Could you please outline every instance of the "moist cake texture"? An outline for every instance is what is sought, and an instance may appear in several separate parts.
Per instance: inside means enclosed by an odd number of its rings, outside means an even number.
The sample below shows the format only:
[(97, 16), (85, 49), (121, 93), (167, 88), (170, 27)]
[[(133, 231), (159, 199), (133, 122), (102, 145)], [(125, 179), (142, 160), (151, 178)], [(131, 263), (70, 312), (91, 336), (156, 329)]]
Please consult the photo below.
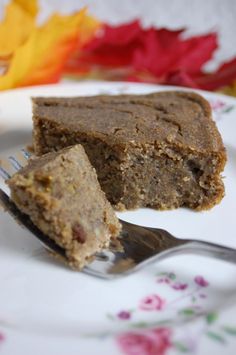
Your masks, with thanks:
[(118, 209), (132, 209), (146, 206), (158, 209), (169, 209), (185, 206), (199, 210), (208, 209), (219, 203), (224, 195), (224, 186), (220, 175), (226, 162), (226, 154), (221, 137), (212, 118), (210, 105), (204, 98), (197, 94), (184, 92), (172, 92), (168, 91), (144, 95), (129, 95), (62, 98), (33, 98), (33, 121), (34, 125), (33, 136), (34, 148), (37, 155), (41, 155), (52, 151), (57, 151), (65, 147), (78, 143), (82, 144), (92, 164), (96, 169), (99, 182), (109, 201)]
[(109, 244), (110, 238), (115, 237), (119, 234), (120, 229), (120, 225), (109, 202), (107, 200), (98, 183), (95, 170), (91, 165), (83, 148), (80, 144), (55, 153), (49, 153), (41, 157), (30, 160), (28, 165), (15, 174), (8, 182), (11, 192), (12, 199), (20, 210), (28, 215), (36, 226), (65, 250), (68, 261), (73, 268), (80, 269), (88, 262), (93, 254)]

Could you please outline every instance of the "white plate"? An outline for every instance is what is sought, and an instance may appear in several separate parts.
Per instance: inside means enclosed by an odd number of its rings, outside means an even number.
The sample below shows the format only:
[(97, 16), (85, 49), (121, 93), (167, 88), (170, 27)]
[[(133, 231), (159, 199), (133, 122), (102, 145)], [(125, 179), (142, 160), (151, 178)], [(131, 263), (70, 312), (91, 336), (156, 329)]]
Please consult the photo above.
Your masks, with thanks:
[[(51, 259), (36, 239), (16, 224), (8, 214), (1, 211), (0, 220), (0, 354), (15, 355), (40, 354), (61, 355), (112, 355), (120, 354), (133, 355), (148, 355), (177, 354), (188, 351), (195, 354), (235, 354), (236, 338), (236, 265), (207, 258), (189, 255), (172, 258), (147, 268), (137, 274), (115, 281), (105, 281), (72, 271)], [(119, 214), (120, 217), (134, 223), (165, 228), (177, 236), (203, 239), (220, 243), (236, 248), (236, 142), (235, 138), (236, 126), (236, 100), (226, 96), (203, 92), (203, 96), (210, 100), (214, 111), (214, 116), (228, 152), (228, 162), (224, 172), (225, 177), (226, 195), (222, 202), (210, 211), (198, 213), (185, 209), (163, 212), (146, 209)], [(69, 96), (105, 93), (146, 93), (174, 88), (142, 84), (95, 82), (83, 82), (37, 87), (7, 91), (0, 94), (0, 158), (4, 157), (30, 142), (32, 126), (30, 96), (43, 95), (65, 95)]]

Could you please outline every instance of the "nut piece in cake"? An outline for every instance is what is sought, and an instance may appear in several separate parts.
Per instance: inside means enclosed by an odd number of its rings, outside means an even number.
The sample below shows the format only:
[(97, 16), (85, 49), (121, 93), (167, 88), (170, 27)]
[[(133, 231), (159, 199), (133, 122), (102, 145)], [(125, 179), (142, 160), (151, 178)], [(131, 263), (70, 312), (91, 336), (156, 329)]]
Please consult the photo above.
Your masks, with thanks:
[(168, 91), (144, 95), (128, 95), (67, 98), (33, 98), (34, 143), (35, 153), (39, 155), (78, 143), (82, 144), (92, 164), (96, 169), (101, 186), (109, 201), (118, 209), (132, 209), (146, 206), (158, 209), (169, 209), (185, 206), (199, 210), (208, 209), (219, 203), (224, 195), (224, 187), (220, 174), (225, 166), (226, 154), (221, 137), (212, 118), (210, 105), (203, 97), (194, 93)]
[(65, 250), (69, 265), (76, 269), (80, 269), (89, 262), (91, 256), (109, 244), (110, 238), (118, 236), (120, 229), (120, 225), (110, 204), (107, 200), (99, 185), (95, 170), (91, 165), (83, 148), (81, 145), (76, 145), (55, 153), (49, 153), (41, 157), (30, 160), (27, 166), (23, 168), (12, 177), (8, 182), (11, 192), (12, 199), (20, 210), (29, 216), (33, 223), (43, 232), (52, 239)]

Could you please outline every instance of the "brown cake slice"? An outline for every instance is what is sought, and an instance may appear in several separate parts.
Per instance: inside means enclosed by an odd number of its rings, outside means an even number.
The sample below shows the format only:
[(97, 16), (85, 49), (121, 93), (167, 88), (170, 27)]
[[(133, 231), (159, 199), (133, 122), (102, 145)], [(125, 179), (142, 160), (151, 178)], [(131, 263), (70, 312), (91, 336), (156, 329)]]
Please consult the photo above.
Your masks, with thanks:
[(93, 254), (108, 245), (111, 237), (116, 237), (119, 233), (120, 229), (120, 225), (109, 202), (107, 200), (98, 183), (95, 170), (91, 165), (81, 145), (77, 145), (55, 153), (49, 153), (39, 158), (30, 160), (28, 165), (15, 174), (8, 182), (11, 192), (12, 199), (20, 210), (28, 215), (36, 226), (65, 250), (70, 265), (77, 269), (81, 269), (90, 259)]
[(226, 154), (221, 137), (212, 118), (209, 103), (200, 95), (193, 93), (168, 91), (144, 95), (97, 96), (91, 97), (65, 98), (33, 98), (34, 146), (37, 155), (59, 150), (64, 147), (78, 143), (82, 144), (92, 164), (96, 169), (101, 186), (110, 202), (118, 209), (130, 209), (147, 206), (159, 209), (169, 209), (185, 206), (198, 210), (209, 209), (221, 200), (224, 194), (224, 188), (220, 174), (224, 167), (226, 160)]

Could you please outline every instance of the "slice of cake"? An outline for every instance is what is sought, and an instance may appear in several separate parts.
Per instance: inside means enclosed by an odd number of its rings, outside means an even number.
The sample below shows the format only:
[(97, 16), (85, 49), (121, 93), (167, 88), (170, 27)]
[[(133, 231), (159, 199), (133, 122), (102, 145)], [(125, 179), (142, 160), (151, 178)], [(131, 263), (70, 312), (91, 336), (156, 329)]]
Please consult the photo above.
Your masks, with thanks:
[(130, 209), (147, 206), (159, 209), (169, 209), (185, 206), (198, 210), (209, 209), (221, 200), (224, 194), (224, 188), (220, 174), (224, 167), (226, 160), (226, 154), (221, 137), (212, 118), (210, 105), (206, 100), (197, 94), (184, 92), (172, 92), (168, 91), (144, 95), (101, 96), (70, 98), (33, 98), (34, 145), (35, 153), (39, 155), (78, 143), (82, 144), (92, 164), (96, 169), (101, 186), (110, 202), (118, 209)]
[(120, 225), (109, 202), (107, 200), (98, 183), (95, 170), (91, 165), (83, 148), (80, 144), (55, 153), (49, 153), (41, 157), (30, 160), (28, 165), (15, 174), (8, 182), (11, 192), (12, 199), (20, 210), (28, 215), (36, 226), (65, 250), (68, 261), (71, 266), (77, 269), (81, 269), (90, 259), (93, 254), (109, 244), (110, 238), (118, 236), (120, 229)]

